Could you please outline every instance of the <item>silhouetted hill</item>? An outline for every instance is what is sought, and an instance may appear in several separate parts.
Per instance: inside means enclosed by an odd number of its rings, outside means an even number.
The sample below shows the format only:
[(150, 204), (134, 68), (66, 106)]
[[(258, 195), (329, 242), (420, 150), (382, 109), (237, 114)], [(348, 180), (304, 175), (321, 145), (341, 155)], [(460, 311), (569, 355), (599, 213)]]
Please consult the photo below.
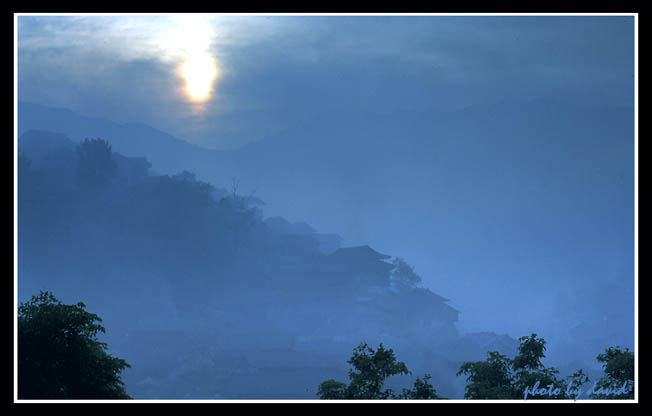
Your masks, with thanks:
[[(158, 172), (170, 174), (191, 168), (198, 177), (222, 187), (228, 187), (232, 178), (237, 177), (243, 194), (253, 193), (268, 204), (267, 214), (306, 221), (322, 231), (339, 231), (345, 239), (354, 242), (370, 241), (366, 222), (378, 224), (390, 216), (387, 210), (408, 212), (416, 208), (421, 211), (456, 209), (445, 196), (454, 191), (458, 199), (468, 194), (499, 216), (496, 197), (500, 194), (527, 209), (528, 198), (523, 198), (523, 189), (545, 189), (549, 183), (562, 181), (566, 189), (551, 189), (551, 201), (571, 195), (601, 192), (627, 182), (634, 173), (621, 170), (622, 160), (633, 156), (633, 145), (623, 146), (622, 137), (633, 131), (632, 110), (619, 108), (587, 108), (549, 101), (507, 102), (507, 103), (456, 110), (413, 111), (389, 114), (365, 113), (330, 113), (300, 123), (284, 132), (234, 150), (220, 151), (202, 148), (142, 124), (121, 124), (29, 103), (19, 103), (19, 135), (32, 128), (66, 134), (75, 142), (87, 137), (100, 137), (109, 141), (116, 152), (129, 156), (147, 156)], [(586, 189), (584, 177), (597, 169), (613, 179), (594, 189)], [(559, 158), (575, 160), (572, 171), (556, 169)], [(347, 207), (346, 215), (338, 215), (342, 206)], [(603, 154), (611, 154), (612, 160), (605, 162)]]
[[(291, 338), (295, 348), (309, 348), (337, 339), (337, 345), (355, 342), (350, 336), (366, 333), (351, 322), (374, 322), (363, 329), (377, 335), (391, 318), (381, 302), (369, 302), (371, 289), (353, 294), (340, 283), (355, 281), (344, 273), (324, 280), (332, 270), (320, 262), (339, 248), (339, 238), (329, 239), (327, 252), (318, 248), (324, 242), (303, 232), (279, 233), (262, 226), (262, 218), (254, 210), (238, 213), (225, 189), (236, 176), (244, 196), (253, 193), (265, 202), (265, 215), (287, 217), (285, 228), (303, 220), (319, 232), (339, 232), (347, 245), (369, 245), (389, 253), (441, 264), (439, 275), (421, 268), (426, 286), (469, 307), (477, 305), (459, 276), (475, 273), (508, 290), (503, 296), (518, 292), (519, 280), (503, 281), (503, 276), (528, 276), (528, 281), (566, 289), (565, 273), (577, 273), (572, 261), (594, 255), (594, 244), (609, 244), (615, 250), (629, 242), (605, 241), (596, 225), (606, 229), (621, 227), (634, 215), (627, 202), (632, 193), (634, 172), (629, 168), (634, 151), (632, 110), (619, 108), (581, 108), (549, 101), (507, 103), (453, 111), (410, 112), (394, 114), (329, 113), (237, 150), (221, 151), (203, 149), (143, 125), (124, 125), (31, 104), (19, 103), (19, 132), (35, 129), (65, 133), (76, 142), (85, 137), (100, 137), (110, 141), (114, 151), (129, 157), (147, 157), (154, 170), (161, 173), (133, 183), (120, 198), (91, 206), (69, 185), (65, 202), (49, 212), (34, 205), (33, 254), (47, 252), (42, 264), (23, 263), (23, 272), (38, 274), (47, 271), (62, 277), (73, 263), (77, 273), (101, 273), (107, 281), (121, 270), (115, 258), (139, 272), (139, 281), (157, 281), (157, 276), (184, 276), (156, 289), (158, 303), (172, 316), (196, 307), (175, 304), (171, 299), (189, 293), (200, 293), (204, 303), (213, 293), (204, 288), (203, 275), (230, 276), (232, 285), (218, 293), (220, 301), (228, 302), (246, 291), (249, 306), (255, 299), (268, 305), (253, 312), (218, 311), (222, 323), (257, 322), (248, 328), (274, 327), (261, 318), (290, 297), (301, 298), (313, 281), (302, 278), (308, 274), (324, 285), (303, 300), (314, 308), (310, 314), (303, 314), (294, 335), (273, 336), (260, 332), (254, 342), (274, 342), (285, 348)], [(319, 312), (322, 300), (313, 294), (329, 293), (351, 313), (338, 335), (327, 337), (331, 317)], [(436, 344), (441, 363), (463, 352), (479, 351), (477, 341), (452, 337), (457, 343)], [(197, 182), (177, 173), (187, 169), (216, 186), (207, 196)], [(111, 220), (111, 207), (124, 216), (120, 227), (91, 226), (99, 218)], [(535, 255), (543, 259), (545, 279), (535, 277), (541, 270), (523, 269)], [(94, 263), (78, 262), (76, 244), (90, 250)], [(73, 212), (90, 228), (74, 228), (62, 214)], [(485, 240), (463, 241), (467, 230), (483, 228)], [(44, 188), (64, 200), (56, 185), (57, 176), (52, 174)], [(561, 270), (548, 266), (554, 258), (568, 260)], [(593, 284), (595, 270), (580, 270), (587, 277), (582, 284)], [(479, 270), (477, 265), (501, 263), (501, 270)], [(100, 248), (115, 243), (120, 252), (103, 254)], [(376, 300), (394, 301), (391, 294), (375, 291)], [(272, 276), (281, 273), (288, 285), (275, 285)], [(610, 339), (628, 337), (630, 325), (623, 324), (621, 333)], [(255, 225), (247, 239), (237, 233), (251, 224)], [(580, 313), (592, 321), (596, 305)], [(591, 202), (598, 200), (614, 201), (608, 208)], [(59, 182), (72, 185), (72, 171)], [(272, 292), (247, 292), (252, 285)], [(542, 251), (523, 250), (523, 241)], [(210, 208), (216, 200), (221, 210), (219, 216)], [(551, 305), (537, 292), (537, 304)], [(391, 340), (408, 348), (403, 336)], [(197, 273), (191, 268), (199, 263), (206, 268)], [(236, 276), (254, 276), (254, 280), (238, 280)], [(125, 300), (138, 304), (136, 296), (127, 296)], [(385, 276), (375, 275), (377, 282), (387, 282)], [(81, 242), (93, 235), (86, 248)], [(576, 310), (586, 301), (580, 296)], [(409, 296), (399, 302), (412, 302)], [(532, 301), (519, 298), (524, 305)]]
[[(81, 299), (104, 318), (114, 349), (134, 366), (126, 376), (128, 392), (136, 398), (208, 398), (221, 397), (312, 398), (319, 382), (330, 377), (341, 378), (349, 350), (362, 341), (386, 343), (432, 373), (440, 365), (449, 366), (461, 357), (447, 358), (448, 351), (458, 348), (480, 354), (476, 345), (459, 336), (455, 327), (458, 312), (446, 304), (447, 300), (424, 287), (392, 285), (396, 266), (386, 261), (392, 257), (365, 245), (322, 251), (325, 240), (307, 223), (292, 223), (279, 216), (264, 220), (259, 208), (248, 204), (248, 199), (198, 180), (188, 171), (170, 175), (151, 174), (149, 161), (142, 157), (128, 157), (112, 151), (105, 141), (85, 141), (75, 146), (62, 134), (30, 130), (20, 137), (18, 222), (19, 240), (19, 296), (22, 300), (39, 289), (51, 290), (64, 299)], [(440, 373), (433, 379), (448, 396), (460, 393), (452, 374)], [(237, 366), (222, 361), (235, 350), (240, 352)], [(421, 360), (422, 350), (438, 349), (427, 362)], [(32, 153), (49, 163), (30, 163)]]
[[(570, 187), (579, 186), (580, 180), (599, 163), (604, 170), (605, 160), (596, 160), (598, 149), (613, 148), (614, 163), (610, 163), (613, 175), (631, 174), (619, 170), (619, 163), (624, 156), (621, 138), (634, 128), (629, 109), (589, 109), (549, 102), (507, 103), (507, 104), (453, 111), (414, 112), (394, 114), (335, 113), (316, 118), (277, 135), (232, 151), (216, 153), (215, 169), (222, 175), (238, 176), (242, 184), (257, 190), (270, 207), (291, 217), (304, 218), (314, 224), (309, 215), (321, 216), (323, 222), (314, 225), (332, 230), (334, 222), (325, 223), (323, 212), (338, 212), (337, 207), (346, 205), (349, 221), (338, 215), (342, 229), (352, 229), (361, 216), (389, 207), (393, 210), (416, 205), (431, 207), (455, 187), (455, 192), (472, 193), (491, 209), (493, 195), (502, 193), (509, 197), (525, 188), (562, 180)], [(573, 172), (555, 169), (555, 164), (560, 158), (577, 160)], [(547, 170), (545, 178), (538, 172)], [(587, 148), (587, 139), (593, 144)]]
[(207, 154), (211, 151), (199, 147), (143, 124), (133, 123), (121, 124), (100, 118), (84, 116), (66, 109), (48, 107), (28, 102), (18, 102), (18, 135), (21, 136), (29, 130), (45, 130), (66, 135), (75, 143), (87, 138), (101, 138), (110, 142), (114, 150), (126, 156), (147, 157), (161, 173), (166, 173), (178, 172), (206, 161)]

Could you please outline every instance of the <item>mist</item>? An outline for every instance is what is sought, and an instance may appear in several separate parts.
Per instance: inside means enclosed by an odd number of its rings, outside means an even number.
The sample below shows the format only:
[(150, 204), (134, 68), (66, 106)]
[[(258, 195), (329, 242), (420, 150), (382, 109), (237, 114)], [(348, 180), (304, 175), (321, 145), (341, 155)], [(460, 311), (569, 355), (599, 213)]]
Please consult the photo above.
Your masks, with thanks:
[[(128, 394), (138, 399), (315, 399), (320, 381), (346, 378), (351, 350), (362, 342), (390, 346), (413, 373), (390, 382), (396, 389), (410, 385), (416, 376), (429, 373), (438, 392), (448, 398), (463, 398), (465, 379), (455, 375), (463, 361), (482, 360), (491, 349), (514, 356), (519, 337), (535, 333), (548, 341), (546, 362), (569, 374), (581, 367), (595, 377), (602, 370), (594, 357), (614, 344), (635, 350), (635, 133), (633, 19), (629, 17), (368, 17), (242, 18), (242, 35), (235, 17), (207, 21), (217, 31), (210, 48), (221, 63), (213, 97), (195, 111), (163, 87), (175, 81), (162, 54), (138, 54), (125, 44), (118, 56), (111, 48), (92, 49), (95, 37), (122, 39), (111, 18), (18, 17), (18, 89), (16, 138), (18, 301), (26, 301), (40, 290), (50, 290), (66, 303), (83, 302), (102, 318), (111, 352), (133, 365), (124, 374)], [(75, 72), (61, 71), (73, 57), (82, 59)], [(86, 68), (94, 56), (101, 58), (95, 71)], [(75, 33), (65, 23), (80, 24)]]

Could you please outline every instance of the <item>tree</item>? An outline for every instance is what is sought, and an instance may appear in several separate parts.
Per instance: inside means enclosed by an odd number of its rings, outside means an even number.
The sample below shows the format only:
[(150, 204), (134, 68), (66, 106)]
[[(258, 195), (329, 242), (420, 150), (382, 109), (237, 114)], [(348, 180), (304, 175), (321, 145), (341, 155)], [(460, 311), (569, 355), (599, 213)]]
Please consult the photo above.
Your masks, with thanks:
[(597, 360), (602, 363), (605, 374), (605, 376), (597, 381), (590, 398), (599, 399), (634, 399), (634, 355), (627, 347), (623, 350), (618, 346), (615, 347), (610, 347), (597, 356)]
[(414, 389), (403, 389), (403, 393), (397, 398), (408, 400), (427, 400), (438, 399), (442, 398), (438, 396), (435, 389), (429, 381), (431, 378), (431, 374), (425, 374), (423, 379), (418, 377), (417, 378), (414, 383)]
[(402, 394), (397, 395), (390, 389), (383, 390), (386, 379), (397, 374), (411, 374), (404, 363), (397, 360), (392, 349), (385, 349), (382, 342), (376, 351), (365, 343), (362, 343), (353, 350), (353, 355), (347, 362), (353, 366), (349, 371), (350, 382), (348, 386), (344, 383), (330, 379), (319, 384), (318, 393), (320, 399), (358, 399), (375, 400), (398, 399), (438, 399), (435, 389), (429, 382), (431, 376), (427, 374), (423, 379), (417, 378), (414, 384), (414, 390), (404, 389)]
[(520, 343), (517, 355), (512, 359), (495, 351), (487, 353), (487, 361), (469, 362), (463, 363), (457, 375), (467, 375), (467, 384), (464, 397), (468, 399), (483, 399), (487, 400), (496, 399), (575, 399), (580, 393), (579, 387), (589, 381), (584, 371), (580, 370), (572, 375), (562, 379), (557, 378), (558, 370), (553, 367), (545, 367), (541, 359), (545, 358), (546, 342), (544, 338), (538, 338), (536, 334), (519, 338)]
[(537, 386), (547, 391), (534, 392), (528, 393), (527, 398), (536, 399), (566, 399), (566, 385), (563, 380), (556, 377), (559, 371), (553, 367), (546, 368), (542, 362), (545, 357), (546, 343), (545, 339), (539, 338), (534, 333), (530, 336), (524, 336), (518, 339), (521, 343), (518, 349), (518, 355), (513, 359), (512, 367), (515, 372), (515, 380), (514, 384), (517, 391), (517, 397), (525, 397), (526, 389), (531, 390)]
[(330, 379), (319, 384), (318, 390), (318, 394), (320, 399), (329, 400), (337, 400), (348, 399), (347, 385), (344, 383)]
[(87, 138), (78, 144), (76, 149), (77, 157), (77, 176), (78, 184), (83, 188), (100, 188), (106, 186), (116, 174), (117, 166), (112, 156), (111, 146), (107, 141), (100, 139), (89, 139)]
[(97, 334), (106, 330), (99, 324), (101, 317), (86, 311), (84, 303), (80, 302), (75, 305), (66, 305), (57, 300), (52, 293), (41, 291), (38, 296), (32, 296), (31, 302), (21, 303), (18, 310), (18, 399), (129, 399), (119, 373), (131, 366), (122, 359), (111, 356), (105, 351), (109, 348), (106, 343), (98, 341)]
[(407, 263), (404, 259), (397, 257), (392, 260), (392, 264), (396, 267), (391, 271), (391, 278), (394, 285), (397, 289), (413, 288), (421, 281), (421, 277), (415, 272), (412, 266)]
[(467, 362), (463, 363), (456, 376), (467, 375), (467, 382), (464, 398), (469, 399), (512, 399), (516, 398), (516, 390), (514, 386), (512, 370), (512, 361), (507, 356), (500, 354), (497, 351), (487, 352), (487, 361)]
[(400, 374), (410, 374), (404, 362), (397, 362), (396, 358), (392, 349), (385, 349), (381, 343), (376, 351), (364, 343), (354, 349), (353, 356), (347, 362), (355, 368), (349, 370), (349, 377), (351, 381), (348, 387), (348, 392), (351, 397), (355, 399), (387, 399), (393, 394), (390, 389), (383, 391), (381, 390), (387, 378), (393, 375)]

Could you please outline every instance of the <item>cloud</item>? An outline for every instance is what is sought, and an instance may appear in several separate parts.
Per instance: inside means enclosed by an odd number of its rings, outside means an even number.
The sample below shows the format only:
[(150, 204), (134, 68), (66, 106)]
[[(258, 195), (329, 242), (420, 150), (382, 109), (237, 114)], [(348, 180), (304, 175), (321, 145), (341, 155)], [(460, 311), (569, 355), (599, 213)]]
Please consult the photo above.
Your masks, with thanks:
[[(93, 114), (121, 121), (138, 121), (148, 123), (186, 139), (211, 146), (223, 146), (225, 132), (232, 132), (230, 142), (236, 144), (259, 139), (265, 129), (252, 127), (263, 122), (273, 129), (334, 108), (356, 111), (390, 112), (405, 109), (426, 109), (470, 106), (517, 98), (553, 97), (590, 103), (607, 102), (625, 105), (633, 101), (633, 17), (571, 17), (323, 16), (280, 16), (176, 15), (147, 16), (128, 15), (122, 16), (18, 16), (19, 98), (88, 112), (80, 103), (91, 100), (91, 94), (108, 101), (104, 107), (112, 112)], [(216, 60), (220, 73), (213, 100), (205, 104), (203, 117), (197, 117), (177, 89), (184, 85), (177, 72), (184, 59), (197, 50), (206, 51)], [(254, 117), (245, 123), (238, 114), (248, 114)]]

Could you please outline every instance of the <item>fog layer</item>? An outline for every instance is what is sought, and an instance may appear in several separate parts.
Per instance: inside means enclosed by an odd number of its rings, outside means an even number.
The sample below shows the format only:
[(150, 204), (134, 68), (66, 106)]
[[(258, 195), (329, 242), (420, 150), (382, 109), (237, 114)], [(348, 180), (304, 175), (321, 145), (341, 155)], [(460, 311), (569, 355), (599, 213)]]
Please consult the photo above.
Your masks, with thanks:
[[(63, 302), (83, 301), (103, 318), (112, 350), (133, 365), (126, 373), (127, 390), (134, 398), (314, 398), (318, 383), (329, 378), (345, 379), (350, 351), (362, 341), (390, 346), (415, 374), (432, 373), (432, 383), (444, 397), (462, 397), (464, 380), (454, 375), (462, 361), (481, 359), (490, 348), (512, 355), (518, 337), (534, 332), (549, 340), (550, 363), (572, 371), (580, 365), (596, 371), (595, 355), (609, 345), (633, 346), (633, 123), (631, 111), (617, 108), (579, 108), (552, 102), (515, 102), (458, 111), (396, 114), (329, 113), (247, 147), (229, 151), (205, 150), (144, 125), (124, 125), (27, 103), (19, 103), (18, 276), (20, 301), (43, 289), (52, 290)], [(101, 137), (112, 146), (110, 152), (85, 159), (77, 146), (84, 137)]]

